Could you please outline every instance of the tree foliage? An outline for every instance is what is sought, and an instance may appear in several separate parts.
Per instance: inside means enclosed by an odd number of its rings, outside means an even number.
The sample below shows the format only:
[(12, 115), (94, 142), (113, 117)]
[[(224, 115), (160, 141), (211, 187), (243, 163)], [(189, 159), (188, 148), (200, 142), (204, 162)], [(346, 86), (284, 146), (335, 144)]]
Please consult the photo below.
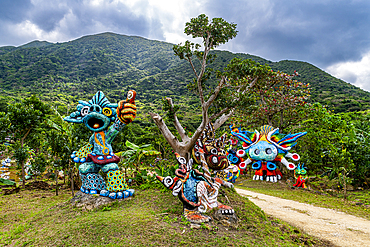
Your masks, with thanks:
[(301, 156), (301, 161), (307, 166), (310, 173), (317, 174), (327, 174), (332, 179), (336, 178), (343, 181), (363, 186), (369, 183), (368, 178), (370, 174), (370, 162), (368, 158), (370, 153), (370, 143), (367, 137), (369, 129), (362, 123), (369, 120), (369, 113), (356, 113), (336, 114), (328, 110), (318, 103), (306, 108), (307, 120), (303, 121), (294, 128), (307, 131), (306, 137), (302, 139), (299, 145)]
[[(42, 130), (43, 125), (48, 116), (51, 112), (50, 107), (34, 95), (29, 98), (24, 99), (19, 102), (13, 102), (9, 103), (6, 116), (7, 121), (10, 123), (8, 130), (10, 131), (10, 136), (15, 139), (15, 143), (19, 143), (15, 151), (15, 157), (21, 162), (23, 188), (25, 185), (25, 174), (24, 161), (25, 163), (24, 155), (27, 151), (24, 145), (28, 141), (30, 145), (33, 142), (29, 142), (32, 138), (32, 136), (38, 136), (38, 138), (43, 138), (39, 134)], [(29, 148), (39, 148), (37, 147), (31, 146)], [(19, 159), (17, 157), (19, 153)]]

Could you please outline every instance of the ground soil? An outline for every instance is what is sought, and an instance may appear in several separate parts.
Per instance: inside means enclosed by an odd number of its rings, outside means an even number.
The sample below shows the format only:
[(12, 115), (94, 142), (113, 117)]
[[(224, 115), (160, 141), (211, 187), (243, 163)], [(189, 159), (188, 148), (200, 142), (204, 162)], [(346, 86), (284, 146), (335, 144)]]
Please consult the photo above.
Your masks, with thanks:
[(318, 207), (307, 204), (284, 199), (236, 188), (236, 190), (239, 194), (247, 197), (267, 214), (287, 222), (292, 225), (297, 227), (309, 234), (331, 242), (332, 243), (339, 246), (370, 246), (370, 221), (362, 218), (350, 215), (330, 209)]

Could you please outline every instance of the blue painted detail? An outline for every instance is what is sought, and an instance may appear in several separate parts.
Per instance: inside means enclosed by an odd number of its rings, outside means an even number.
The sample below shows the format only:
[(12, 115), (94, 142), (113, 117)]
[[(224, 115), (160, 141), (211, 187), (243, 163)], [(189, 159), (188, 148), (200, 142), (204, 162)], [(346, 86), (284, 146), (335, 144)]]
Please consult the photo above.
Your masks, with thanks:
[(85, 193), (85, 190), (82, 186), (80, 189), (81, 192)]
[(234, 155), (230, 153), (227, 155), (227, 159), (229, 160), (233, 160), (232, 159)]
[(98, 194), (97, 190), (90, 190), (90, 193), (88, 194)]
[(121, 192), (117, 192), (117, 199), (122, 199), (123, 197), (123, 193)]
[(133, 196), (135, 191), (134, 189), (129, 189), (125, 191), (129, 192), (129, 196)]
[(183, 189), (185, 197), (190, 201), (192, 202), (196, 202), (197, 201), (197, 197), (195, 193), (194, 192), (198, 181), (196, 180), (191, 176), (187, 180), (184, 185), (184, 189)]
[(110, 159), (112, 158), (112, 156), (108, 156), (105, 158)]
[(231, 153), (229, 153), (227, 157), (228, 160), (233, 164), (234, 164), (238, 163), (239, 159), (237, 156)]
[(112, 152), (109, 154), (112, 156), (115, 154)]
[(277, 168), (276, 164), (275, 164), (271, 162), (267, 162), (267, 169), (271, 171), (277, 170), (275, 169)]
[(258, 161), (252, 164), (252, 169), (258, 170), (259, 169), (262, 167), (262, 162), (260, 161)]
[(96, 159), (100, 160), (104, 160), (104, 157), (102, 156), (100, 156)]
[(125, 191), (122, 193), (124, 194), (124, 198), (128, 198), (130, 196), (129, 192)]
[(79, 163), (80, 162), (80, 158), (79, 157), (75, 157), (74, 159), (73, 157), (73, 161), (76, 163)]
[(116, 199), (117, 193), (113, 192), (111, 193), (109, 193), (108, 197), (112, 199)]
[(86, 160), (86, 158), (83, 158), (79, 161), (82, 163), (84, 163)]
[(107, 197), (109, 194), (110, 193), (106, 190), (101, 190), (100, 193), (101, 196)]
[(96, 156), (96, 154), (95, 153), (91, 153), (91, 155)]

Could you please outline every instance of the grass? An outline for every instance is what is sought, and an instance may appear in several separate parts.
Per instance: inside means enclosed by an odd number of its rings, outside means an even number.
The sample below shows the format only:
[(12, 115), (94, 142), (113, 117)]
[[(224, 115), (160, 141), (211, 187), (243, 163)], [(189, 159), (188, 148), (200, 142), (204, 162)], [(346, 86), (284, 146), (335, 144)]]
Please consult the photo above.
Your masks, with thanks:
[[(333, 196), (322, 192), (318, 193), (314, 190), (310, 190), (298, 188), (293, 189), (290, 185), (284, 182), (273, 183), (264, 181), (255, 181), (249, 178), (243, 178), (236, 182), (236, 187), (273, 196), (296, 201), (326, 208), (330, 208), (370, 220), (370, 207), (366, 206), (370, 204), (370, 190), (358, 191), (348, 191), (348, 200), (344, 200), (341, 195)], [(362, 205), (356, 205), (359, 201)]]
[(132, 246), (270, 246), (331, 246), (329, 242), (323, 241), (308, 235), (282, 221), (268, 216), (246, 198), (241, 197), (234, 190), (225, 190), (230, 204), (224, 196), (219, 196), (220, 201), (233, 207), (236, 211), (240, 221), (236, 228), (225, 226), (220, 223), (204, 224), (198, 229), (192, 229), (190, 224), (182, 216), (182, 203), (168, 191), (164, 193), (157, 189), (151, 189), (141, 190), (137, 189), (136, 196), (129, 200), (118, 202), (94, 211), (84, 211), (69, 206), (70, 190), (61, 190), (59, 196), (55, 196), (53, 192), (49, 191), (36, 190), (32, 191), (28, 190), (12, 195), (0, 196), (0, 229), (0, 246)]

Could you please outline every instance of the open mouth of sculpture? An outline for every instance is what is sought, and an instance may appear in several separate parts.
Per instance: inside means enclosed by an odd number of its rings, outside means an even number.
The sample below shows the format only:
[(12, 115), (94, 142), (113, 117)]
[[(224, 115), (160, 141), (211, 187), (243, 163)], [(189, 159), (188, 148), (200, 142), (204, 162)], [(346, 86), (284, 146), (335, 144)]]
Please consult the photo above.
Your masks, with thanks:
[(104, 122), (100, 119), (96, 118), (92, 117), (94, 118), (90, 118), (88, 121), (88, 124), (91, 128), (96, 129), (98, 129), (102, 127), (103, 125), (104, 127)]

